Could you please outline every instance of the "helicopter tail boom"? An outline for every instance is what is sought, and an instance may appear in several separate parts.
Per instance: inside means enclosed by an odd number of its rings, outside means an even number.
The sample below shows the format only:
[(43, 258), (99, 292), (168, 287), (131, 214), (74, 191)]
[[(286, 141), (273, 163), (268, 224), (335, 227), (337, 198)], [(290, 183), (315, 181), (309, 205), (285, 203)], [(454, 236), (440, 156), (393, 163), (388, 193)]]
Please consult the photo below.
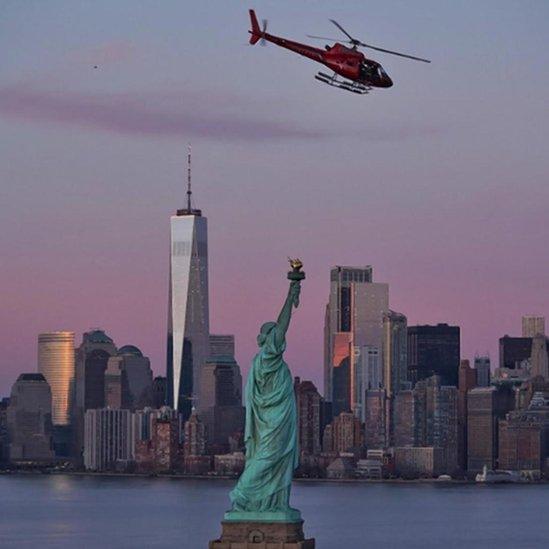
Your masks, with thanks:
[(251, 35), (249, 41), (252, 45), (258, 42), (262, 38), (262, 34), (255, 12), (252, 8), (249, 11), (251, 23), (251, 30), (249, 31)]

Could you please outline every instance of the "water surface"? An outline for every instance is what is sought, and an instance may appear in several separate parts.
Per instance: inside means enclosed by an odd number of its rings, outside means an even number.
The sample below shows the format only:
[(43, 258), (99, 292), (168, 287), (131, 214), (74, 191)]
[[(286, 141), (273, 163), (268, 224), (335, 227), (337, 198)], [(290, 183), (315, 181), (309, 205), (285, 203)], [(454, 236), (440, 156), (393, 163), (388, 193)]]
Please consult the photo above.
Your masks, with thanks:
[[(219, 535), (222, 515), (228, 505), (228, 492), (234, 483), (229, 481), (47, 475), (0, 475), (0, 548), (106, 549), (166, 548), (207, 549), (207, 541)], [(549, 547), (549, 485), (476, 486), (470, 485), (360, 483), (356, 484), (300, 482), (293, 487), (293, 505), (302, 510), (307, 535), (317, 538), (317, 549), (395, 548), (432, 549), (468, 548), (539, 549)]]

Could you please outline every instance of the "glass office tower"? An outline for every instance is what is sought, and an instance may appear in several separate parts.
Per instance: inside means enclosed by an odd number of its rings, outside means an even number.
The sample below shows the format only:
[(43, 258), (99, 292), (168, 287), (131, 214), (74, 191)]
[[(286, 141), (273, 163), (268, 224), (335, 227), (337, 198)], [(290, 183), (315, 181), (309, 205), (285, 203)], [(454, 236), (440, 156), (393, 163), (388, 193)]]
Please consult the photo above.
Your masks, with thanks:
[(342, 412), (352, 411), (360, 418), (362, 413), (363, 398), (357, 399), (357, 393), (360, 388), (356, 374), (357, 370), (355, 348), (374, 347), (381, 353), (383, 342), (383, 317), (388, 311), (388, 284), (373, 282), (372, 266), (357, 267), (335, 266), (330, 271), (330, 294), (325, 317), (324, 387), (326, 400), (333, 403), (333, 412), (335, 416)]
[(74, 391), (75, 365), (74, 332), (66, 331), (58, 331), (39, 334), (38, 339), (38, 370), (44, 377), (50, 386), (52, 395), (52, 422), (54, 426), (68, 426), (71, 422), (71, 408), (73, 403)]
[(190, 416), (192, 407), (200, 406), (200, 370), (209, 353), (209, 309), (208, 284), (207, 218), (203, 217), (200, 210), (190, 208), (190, 199), (188, 207), (177, 211), (177, 215), (171, 217), (171, 240), (167, 356), (167, 404), (182, 413), (185, 421)]

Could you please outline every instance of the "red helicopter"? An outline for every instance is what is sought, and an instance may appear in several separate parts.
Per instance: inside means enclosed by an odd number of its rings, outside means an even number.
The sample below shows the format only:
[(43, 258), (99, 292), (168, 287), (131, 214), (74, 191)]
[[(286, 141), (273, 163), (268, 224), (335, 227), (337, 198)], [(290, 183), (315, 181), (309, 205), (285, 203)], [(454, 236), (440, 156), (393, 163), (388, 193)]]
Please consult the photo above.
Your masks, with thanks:
[[(339, 23), (332, 19), (329, 20), (347, 36), (348, 40), (341, 41), (353, 45), (350, 48), (340, 43), (336, 39), (307, 35), (311, 38), (333, 40), (337, 42), (332, 46), (326, 45), (324, 50), (266, 33), (267, 21), (263, 19), (263, 27), (260, 28), (254, 9), (249, 11), (251, 21), (250, 44), (255, 44), (260, 40), (263, 45), (267, 41), (307, 57), (328, 67), (335, 73), (331, 76), (322, 72), (315, 75), (315, 79), (332, 86), (360, 94), (366, 94), (373, 88), (388, 88), (392, 86), (393, 82), (379, 62), (366, 58), (364, 54), (356, 49), (360, 46), (414, 60), (430, 63), (429, 60), (373, 46), (362, 42), (352, 37)], [(339, 74), (343, 79), (338, 78)]]

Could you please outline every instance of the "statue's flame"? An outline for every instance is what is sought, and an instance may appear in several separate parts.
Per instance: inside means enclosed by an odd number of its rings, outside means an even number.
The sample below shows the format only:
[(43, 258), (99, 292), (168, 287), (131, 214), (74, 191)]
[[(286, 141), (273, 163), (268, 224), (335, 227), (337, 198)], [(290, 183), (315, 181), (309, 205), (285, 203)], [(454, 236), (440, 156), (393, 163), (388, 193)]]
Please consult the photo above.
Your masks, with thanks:
[(297, 258), (293, 259), (289, 257), (288, 256), (288, 260), (292, 269), (296, 271), (300, 270), (303, 266), (303, 262), (299, 259)]

